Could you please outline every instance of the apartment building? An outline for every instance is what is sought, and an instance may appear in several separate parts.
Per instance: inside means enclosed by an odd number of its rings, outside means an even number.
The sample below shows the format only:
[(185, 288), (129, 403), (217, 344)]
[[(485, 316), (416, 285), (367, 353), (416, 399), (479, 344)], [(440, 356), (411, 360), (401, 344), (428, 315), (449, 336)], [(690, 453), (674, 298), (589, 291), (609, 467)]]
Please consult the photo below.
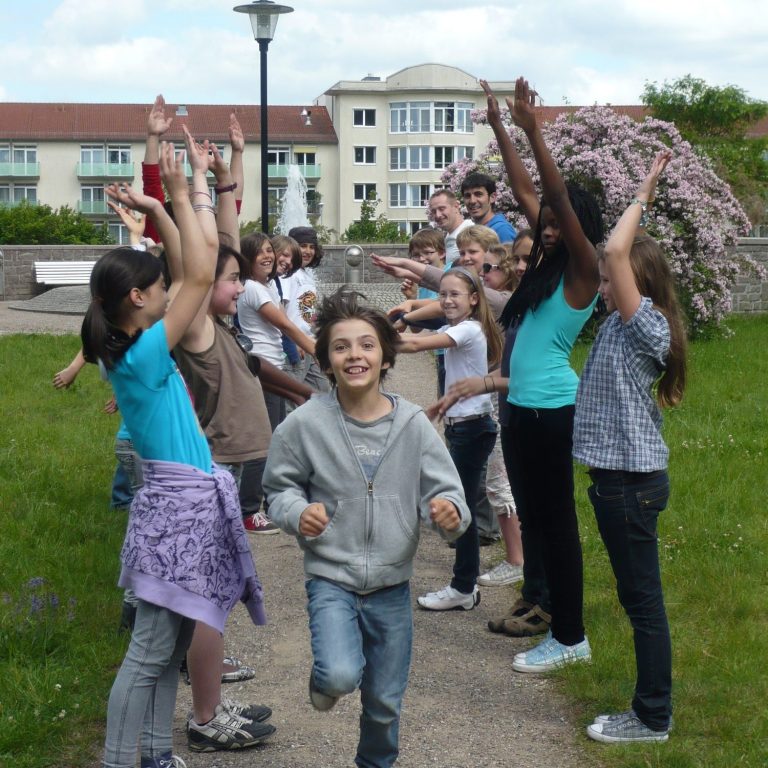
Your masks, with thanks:
[[(25, 200), (58, 208), (65, 204), (83, 213), (96, 224), (106, 224), (116, 243), (125, 242), (128, 233), (108, 207), (104, 187), (112, 181), (141, 185), (141, 163), (144, 158), (148, 105), (112, 104), (0, 103), (0, 205), (16, 205)], [(269, 147), (268, 162), (270, 215), (276, 215), (286, 189), (289, 163), (298, 165), (307, 183), (309, 212), (321, 222), (335, 229), (339, 225), (335, 191), (338, 185), (338, 140), (326, 110), (318, 107), (276, 106), (269, 108)], [(259, 106), (201, 105), (167, 105), (166, 114), (173, 116), (173, 125), (165, 137), (183, 151), (182, 123), (187, 125), (194, 136), (211, 140), (224, 150), (225, 160), (229, 157), (228, 125), (230, 112), (237, 114), (247, 140), (244, 161), (245, 186), (241, 221), (256, 220), (260, 215), (260, 121)], [(213, 194), (214, 179), (211, 175), (210, 186)]]
[[(447, 65), (430, 63), (405, 68), (385, 78), (369, 76), (357, 81), (341, 80), (314, 101), (315, 105), (326, 108), (338, 137), (338, 170), (337, 205), (343, 227), (360, 216), (360, 203), (371, 195), (381, 201), (377, 212), (398, 223), (404, 231), (412, 233), (426, 224), (425, 206), (430, 194), (440, 185), (440, 176), (448, 165), (463, 158), (473, 158), (484, 150), (493, 133), (486, 127), (473, 125), (471, 111), (485, 107), (486, 99), (476, 76)], [(491, 85), (500, 98), (514, 93), (514, 82), (496, 82)]]

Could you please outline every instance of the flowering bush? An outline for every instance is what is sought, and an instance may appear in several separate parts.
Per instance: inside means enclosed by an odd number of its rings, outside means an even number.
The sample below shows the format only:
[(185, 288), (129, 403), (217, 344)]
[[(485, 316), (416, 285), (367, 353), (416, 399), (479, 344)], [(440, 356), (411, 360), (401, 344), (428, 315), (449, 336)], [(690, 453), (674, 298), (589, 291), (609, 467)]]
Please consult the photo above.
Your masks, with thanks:
[[(655, 203), (649, 211), (648, 232), (657, 239), (668, 255), (692, 334), (718, 325), (731, 307), (731, 287), (740, 270), (748, 269), (765, 278), (764, 270), (747, 256), (738, 259), (727, 249), (750, 230), (749, 219), (729, 188), (714, 172), (708, 159), (695, 151), (681, 136), (673, 124), (648, 117), (640, 124), (605, 107), (595, 106), (560, 115), (556, 120), (542, 126), (542, 132), (556, 164), (566, 179), (577, 182), (595, 194), (601, 205), (606, 232), (610, 231), (634, 195), (659, 149), (672, 148), (673, 159), (660, 179)], [(481, 170), (498, 179), (496, 207), (517, 227), (529, 226), (515, 203), (495, 138), (477, 159), (460, 161), (446, 169), (441, 179), (458, 194), (462, 180), (470, 171)], [(539, 176), (529, 144), (522, 131), (512, 124), (508, 111), (502, 110), (502, 119), (525, 166), (540, 190)], [(486, 111), (478, 110), (471, 114), (475, 123), (486, 124)]]

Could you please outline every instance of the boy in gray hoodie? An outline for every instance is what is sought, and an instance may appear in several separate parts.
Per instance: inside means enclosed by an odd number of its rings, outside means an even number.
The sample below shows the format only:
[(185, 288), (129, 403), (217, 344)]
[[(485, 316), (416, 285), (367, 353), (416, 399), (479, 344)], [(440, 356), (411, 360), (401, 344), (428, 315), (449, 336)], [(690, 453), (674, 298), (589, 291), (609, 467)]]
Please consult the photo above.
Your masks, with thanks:
[(358, 303), (359, 294), (341, 290), (321, 303), (317, 321), (316, 356), (333, 387), (330, 393), (314, 397), (287, 417), (273, 435), (263, 481), (274, 523), (295, 536), (304, 552), (313, 663), (309, 684), (310, 700), (317, 710), (329, 710), (341, 696), (360, 688), (363, 709), (356, 763), (359, 768), (389, 768), (398, 757), (399, 715), (409, 673), (412, 638), (412, 614), (409, 583), (421, 522), (429, 524), (448, 540), (456, 540), (466, 529), (470, 520), (459, 477), (441, 438), (418, 406), (380, 390), (380, 383), (395, 360), (397, 335), (384, 313)]

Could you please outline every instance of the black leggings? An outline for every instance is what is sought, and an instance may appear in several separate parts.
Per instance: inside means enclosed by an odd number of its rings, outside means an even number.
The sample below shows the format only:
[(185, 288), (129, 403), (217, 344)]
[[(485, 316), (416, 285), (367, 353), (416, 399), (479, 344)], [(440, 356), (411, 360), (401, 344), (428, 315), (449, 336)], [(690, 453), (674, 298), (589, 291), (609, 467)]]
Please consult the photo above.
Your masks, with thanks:
[(502, 444), (507, 470), (521, 525), (525, 564), (524, 600), (540, 604), (546, 611), (551, 605), (553, 637), (565, 645), (572, 645), (584, 639), (583, 614), (583, 565), (574, 498), (572, 440), (574, 405), (551, 409), (532, 409), (511, 405), (508, 425), (502, 429)]

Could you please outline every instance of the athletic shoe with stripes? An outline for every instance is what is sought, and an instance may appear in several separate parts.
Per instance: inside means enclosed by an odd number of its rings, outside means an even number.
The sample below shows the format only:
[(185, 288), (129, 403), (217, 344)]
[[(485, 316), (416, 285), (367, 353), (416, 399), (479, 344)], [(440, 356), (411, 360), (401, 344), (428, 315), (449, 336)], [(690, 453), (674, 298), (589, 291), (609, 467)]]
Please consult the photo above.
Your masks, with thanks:
[(227, 711), (220, 703), (215, 710), (215, 716), (208, 722), (204, 724), (198, 724), (192, 718), (187, 721), (187, 735), (189, 750), (196, 752), (207, 752), (239, 749), (255, 746), (276, 731), (275, 727), (269, 724), (254, 722), (238, 715)]

